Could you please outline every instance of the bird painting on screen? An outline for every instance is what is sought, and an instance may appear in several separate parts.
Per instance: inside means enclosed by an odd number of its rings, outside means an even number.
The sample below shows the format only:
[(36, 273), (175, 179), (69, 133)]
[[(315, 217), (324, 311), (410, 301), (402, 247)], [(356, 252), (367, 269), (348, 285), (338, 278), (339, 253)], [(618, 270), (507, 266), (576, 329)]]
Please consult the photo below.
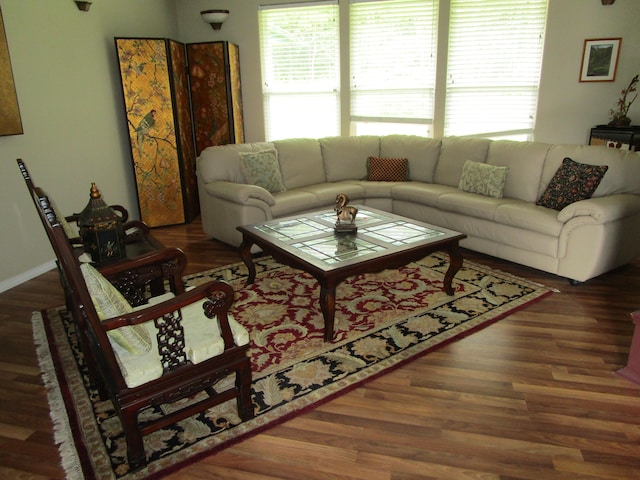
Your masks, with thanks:
[(140, 156), (142, 156), (142, 151), (144, 143), (149, 133), (150, 129), (154, 127), (155, 121), (156, 110), (152, 109), (148, 114), (143, 117), (138, 126), (135, 130), (137, 135), (137, 145)]

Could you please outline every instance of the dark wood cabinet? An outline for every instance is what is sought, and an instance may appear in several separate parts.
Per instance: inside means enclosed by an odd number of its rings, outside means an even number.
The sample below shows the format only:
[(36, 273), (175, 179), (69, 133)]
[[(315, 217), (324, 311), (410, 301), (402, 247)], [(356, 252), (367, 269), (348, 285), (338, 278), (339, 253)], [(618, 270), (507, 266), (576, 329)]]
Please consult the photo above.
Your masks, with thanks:
[(600, 125), (591, 129), (589, 145), (601, 145), (613, 148), (618, 148), (626, 150), (640, 151), (640, 126), (616, 127), (605, 125)]

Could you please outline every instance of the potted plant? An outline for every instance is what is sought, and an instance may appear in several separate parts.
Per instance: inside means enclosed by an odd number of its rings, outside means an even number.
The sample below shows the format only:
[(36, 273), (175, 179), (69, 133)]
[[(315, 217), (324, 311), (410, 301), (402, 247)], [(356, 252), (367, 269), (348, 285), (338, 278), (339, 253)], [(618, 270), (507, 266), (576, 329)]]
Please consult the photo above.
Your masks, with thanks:
[(627, 116), (630, 107), (636, 99), (638, 95), (637, 93), (627, 102), (627, 97), (635, 92), (636, 92), (639, 79), (639, 75), (635, 75), (632, 79), (629, 85), (621, 91), (621, 96), (616, 103), (616, 107), (610, 110), (610, 119), (609, 126), (627, 126), (631, 124), (631, 119)]

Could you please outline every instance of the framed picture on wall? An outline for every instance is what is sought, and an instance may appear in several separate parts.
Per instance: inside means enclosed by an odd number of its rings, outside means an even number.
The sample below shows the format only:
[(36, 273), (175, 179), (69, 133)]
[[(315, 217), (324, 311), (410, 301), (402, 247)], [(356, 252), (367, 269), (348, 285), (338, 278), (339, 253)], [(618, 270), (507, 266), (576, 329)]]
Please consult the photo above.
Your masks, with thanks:
[(23, 130), (21, 118), (12, 70), (7, 40), (4, 28), (2, 13), (0, 10), (0, 136), (22, 134)]
[(618, 60), (621, 42), (622, 38), (609, 38), (607, 39), (587, 39), (584, 41), (583, 56), (580, 77), (580, 82), (611, 82), (615, 81)]

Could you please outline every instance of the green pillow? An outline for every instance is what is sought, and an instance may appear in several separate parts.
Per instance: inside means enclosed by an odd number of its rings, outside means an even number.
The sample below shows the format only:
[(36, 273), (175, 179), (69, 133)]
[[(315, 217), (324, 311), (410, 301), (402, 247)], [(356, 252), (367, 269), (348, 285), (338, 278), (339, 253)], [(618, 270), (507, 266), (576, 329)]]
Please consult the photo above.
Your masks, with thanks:
[[(80, 268), (93, 303), (100, 319), (102, 320), (133, 312), (133, 308), (116, 288), (99, 272), (91, 264), (83, 263)], [(108, 332), (109, 337), (129, 352), (135, 354), (147, 353), (151, 348), (152, 343), (150, 335), (145, 325), (134, 325), (132, 326), (125, 326)]]
[(474, 193), (496, 198), (502, 198), (507, 176), (509, 171), (508, 167), (499, 167), (490, 165), (483, 163), (468, 160), (464, 163), (461, 178), (459, 184), (459, 189), (467, 192)]
[(239, 152), (241, 169), (248, 184), (258, 185), (271, 193), (277, 193), (285, 190), (285, 189), (275, 148), (257, 152)]

